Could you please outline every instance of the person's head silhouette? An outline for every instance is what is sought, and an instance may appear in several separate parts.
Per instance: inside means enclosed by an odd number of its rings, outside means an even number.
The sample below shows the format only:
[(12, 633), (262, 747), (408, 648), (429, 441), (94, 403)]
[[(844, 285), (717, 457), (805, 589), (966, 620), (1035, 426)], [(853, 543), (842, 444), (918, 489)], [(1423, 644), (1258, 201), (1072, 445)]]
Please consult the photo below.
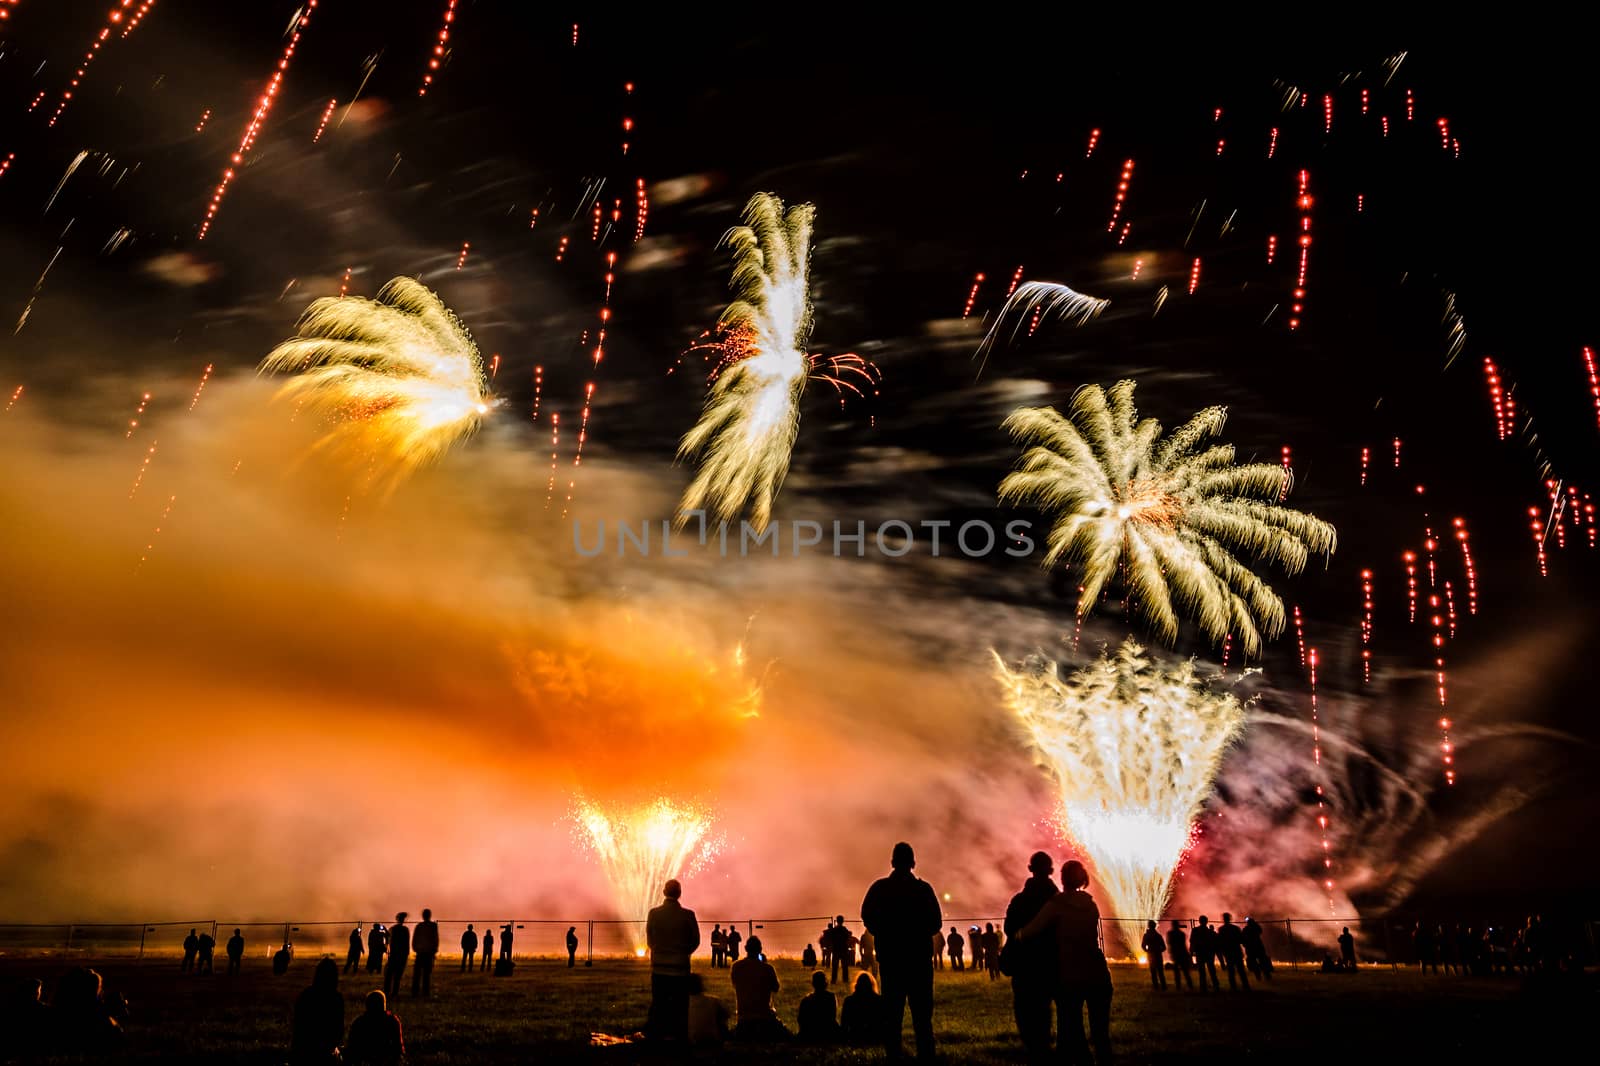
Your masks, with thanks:
[(1232, 915), (1228, 912), (1223, 912), (1222, 919), (1224, 924), (1231, 924), (1232, 920)]
[(751, 935), (745, 943), (747, 957), (758, 960), (762, 959), (762, 943), (760, 937)]
[(899, 842), (893, 847), (891, 862), (892, 868), (898, 870), (910, 870), (915, 867), (916, 863), (913, 847), (907, 842)]
[(813, 991), (819, 994), (823, 994), (827, 991), (828, 983), (828, 975), (820, 970), (812, 972), (811, 981)]
[(662, 891), (665, 898), (672, 900), (677, 900), (681, 897), (682, 891), (681, 884), (675, 879), (669, 879), (664, 885)]
[(1150, 919), (1147, 923), (1147, 928), (1152, 931), (1156, 930), (1156, 921)]
[(386, 1000), (385, 993), (380, 990), (373, 990), (366, 997), (365, 1004), (366, 1012), (370, 1014), (382, 1014), (386, 1012)]
[(425, 907), (421, 913), (423, 921), (431, 921), (431, 909)]
[(1034, 875), (1048, 877), (1053, 873), (1053, 860), (1047, 853), (1040, 851), (1034, 853), (1030, 858), (1028, 864), (1028, 871)]
[(864, 971), (857, 976), (854, 988), (856, 993), (876, 993), (876, 984), (870, 972)]
[(398, 912), (395, 917), (396, 924), (403, 924), (407, 917), (407, 912)]
[(1206, 927), (1208, 924), (1208, 916), (1201, 914), (1197, 919), (1197, 925), (1201, 927)]
[(1061, 876), (1064, 887), (1069, 891), (1085, 888), (1089, 882), (1087, 871), (1083, 864), (1075, 859), (1064, 863), (1061, 869)]

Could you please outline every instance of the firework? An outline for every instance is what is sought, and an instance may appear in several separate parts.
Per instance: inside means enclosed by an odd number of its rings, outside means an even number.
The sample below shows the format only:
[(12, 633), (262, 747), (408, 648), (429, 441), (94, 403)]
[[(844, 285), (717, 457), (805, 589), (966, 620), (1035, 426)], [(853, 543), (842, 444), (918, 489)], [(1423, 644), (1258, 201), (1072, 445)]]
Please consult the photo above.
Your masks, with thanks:
[(464, 242), (458, 255), (455, 265), (457, 271), (462, 270), (468, 257), (470, 249), (470, 242)]
[(1120, 176), (1114, 200), (1112, 212), (1108, 223), (1107, 232), (1112, 232), (1115, 228), (1125, 204), (1131, 182), (1131, 178), (1134, 167), (1134, 160), (1128, 158), (1124, 163)]
[(1300, 252), (1297, 280), (1293, 293), (1292, 314), (1289, 320), (1289, 329), (1298, 329), (1305, 301), (1310, 246), (1312, 241), (1311, 232), (1311, 208), (1313, 201), (1308, 191), (1309, 183), (1309, 172), (1303, 169), (1299, 173), (1299, 189), (1297, 204), (1301, 214), (1300, 234), (1298, 240)]
[(305, 0), (305, 5), (291, 24), (289, 40), (260, 96), (238, 144), (214, 191), (205, 216), (199, 227), (197, 239), (204, 240), (208, 234), (225, 195), (247, 155), (253, 146), (282, 86), (283, 80), (300, 40), (302, 32), (309, 24), (312, 12), (316, 9), (319, 0)]
[(648, 216), (649, 206), (647, 187), (643, 178), (636, 179), (636, 213), (634, 239), (635, 243), (643, 237)]
[(1009, 334), (1010, 339), (1014, 339), (1024, 317), (1032, 316), (1030, 335), (1044, 317), (1052, 315), (1076, 325), (1082, 325), (1098, 315), (1109, 305), (1109, 301), (1079, 293), (1064, 284), (1031, 280), (1019, 286), (1007, 300), (980, 345), (976, 354), (980, 359), (979, 375), (1008, 318), (1016, 323)]
[(129, 439), (133, 434), (140, 424), (139, 419), (143, 414), (151, 397), (151, 393), (145, 392), (142, 396), (133, 417), (129, 422), (129, 426), (125, 434), (125, 439)]
[(813, 319), (808, 290), (810, 242), (815, 209), (810, 203), (786, 208), (776, 196), (758, 192), (745, 207), (746, 224), (729, 230), (722, 242), (733, 250), (734, 267), (730, 284), (737, 298), (724, 310), (718, 324), (719, 332), (744, 332), (748, 352), (716, 377), (699, 422), (680, 441), (679, 458), (698, 458), (701, 467), (682, 497), (680, 513), (708, 508), (721, 519), (733, 518), (749, 503), (754, 526), (764, 529), (770, 520), (773, 501), (788, 469), (799, 422), (798, 404), (807, 381), (809, 364), (805, 350)]
[(375, 301), (357, 297), (324, 297), (313, 302), (299, 322), (298, 336), (277, 346), (260, 365), (263, 372), (294, 373), (278, 394), (336, 418), (341, 423), (322, 443), (344, 438), (359, 446), (366, 459), (390, 462), (396, 478), (440, 457), (449, 447), (474, 431), (491, 406), (481, 360), (473, 339), (456, 316), (430, 291), (412, 279), (394, 278), (380, 290)]
[(715, 818), (710, 811), (663, 797), (637, 806), (604, 808), (580, 797), (572, 813), (583, 844), (595, 855), (608, 882), (618, 914), (636, 924), (631, 930), (636, 955), (645, 954), (644, 926), (649, 911), (659, 900), (665, 881), (694, 872), (715, 856), (720, 843), (710, 835)]
[(1270, 131), (1267, 158), (1272, 159), (1275, 154), (1279, 132), (1277, 127), (1273, 127)]
[(1373, 633), (1373, 571), (1364, 568), (1361, 573), (1363, 600), (1363, 616), (1361, 624), (1361, 632), (1363, 675), (1363, 683), (1371, 683), (1371, 648)]
[(91, 42), (58, 102), (57, 106), (48, 123), (51, 128), (56, 124), (79, 88), (89, 67), (100, 53), (113, 28), (120, 25), (124, 26), (121, 37), (125, 38), (137, 26), (154, 2), (149, 0), (130, 13), (129, 9), (134, 7), (134, 0), (118, 0), (107, 15), (106, 23)]
[(1317, 649), (1313, 648), (1309, 654), (1308, 670), (1313, 748), (1313, 772), (1320, 779), (1314, 784), (1317, 806), (1317, 818), (1320, 841), (1323, 887), (1327, 896), (1331, 915), (1333, 911), (1332, 855), (1329, 834), (1329, 819), (1327, 811), (1321, 758), (1320, 725), (1316, 686), (1318, 659)]
[(25, 389), (25, 385), (19, 384), (10, 395), (6, 404), (5, 413), (9, 414), (12, 409), (21, 398)]
[(419, 91), (419, 96), (425, 96), (434, 80), (435, 72), (439, 71), (446, 58), (450, 26), (454, 19), (458, 0), (448, 0), (443, 16), (443, 23), (431, 52)]
[(0, 159), (0, 178), (3, 178), (15, 159), (15, 152), (9, 152), (4, 159)]
[(543, 369), (542, 365), (537, 365), (534, 369), (534, 392), (532, 414), (532, 422), (538, 422), (542, 400)]
[(1090, 130), (1085, 158), (1091, 157), (1100, 138), (1101, 134), (1101, 130), (1097, 128)]
[(313, 140), (313, 144), (320, 142), (329, 121), (337, 103), (336, 99), (330, 99), (322, 114), (315, 132)]
[(1001, 501), (1038, 507), (1057, 516), (1047, 539), (1046, 567), (1064, 559), (1082, 561), (1086, 572), (1077, 610), (1087, 613), (1118, 569), (1139, 608), (1163, 640), (1177, 638), (1179, 609), (1194, 617), (1206, 635), (1217, 642), (1234, 632), (1246, 657), (1259, 655), (1263, 638), (1279, 634), (1286, 620), (1282, 601), (1235, 552), (1254, 562), (1272, 561), (1291, 574), (1299, 571), (1312, 553), (1332, 554), (1337, 539), (1332, 525), (1278, 503), (1289, 474), (1273, 463), (1234, 465), (1232, 446), (1207, 443), (1224, 429), (1226, 408), (1205, 409), (1163, 439), (1156, 420), (1136, 421), (1132, 381), (1122, 381), (1107, 391), (1092, 385), (1075, 393), (1067, 418), (1052, 408), (1017, 408), (1004, 425), (1026, 449), (1017, 468), (998, 486)]
[(1200, 257), (1196, 257), (1192, 263), (1188, 286), (1188, 294), (1193, 295), (1197, 289), (1200, 281), (1202, 261)]
[(211, 117), (211, 109), (207, 108), (203, 112), (194, 128), (194, 132), (198, 134), (202, 132)]
[(176, 501), (176, 495), (172, 494), (163, 509), (149, 541), (139, 559), (136, 569), (141, 568), (153, 552), (156, 540), (161, 533), (164, 526), (169, 518)]
[[(1591, 397), (1596, 409), (1597, 424), (1600, 424), (1600, 372), (1597, 372), (1595, 355), (1592, 348), (1587, 346), (1582, 349), (1583, 360), (1589, 383)], [(4, 168), (0, 168), (2, 174)]]
[(1366, 485), (1370, 461), (1370, 448), (1364, 445), (1361, 450), (1360, 463), (1360, 475), (1359, 484), (1363, 487)]
[(551, 445), (552, 449), (550, 478), (547, 487), (546, 510), (550, 508), (554, 493), (557, 474), (557, 466), (559, 450), (559, 412), (551, 412)]
[(981, 286), (985, 279), (985, 275), (981, 271), (975, 275), (975, 279), (968, 296), (963, 310), (962, 319), (970, 317)]
[(1484, 356), (1484, 372), (1494, 414), (1498, 439), (1505, 440), (1511, 433), (1511, 422), (1508, 416), (1505, 401), (1505, 392), (1499, 372), (1491, 357)]
[(1267, 241), (1266, 261), (1269, 266), (1274, 262), (1278, 243), (1278, 239), (1276, 235), (1269, 235)]
[(195, 391), (192, 396), (189, 410), (193, 412), (199, 401), (202, 393), (214, 369), (214, 364), (207, 364), (203, 371)]
[(1024, 270), (1024, 265), (1019, 265), (1013, 273), (1006, 295), (1007, 299), (1014, 295), (1023, 278)]
[(1052, 776), (1059, 791), (1061, 828), (1088, 856), (1118, 918), (1159, 918), (1170, 897), (1172, 876), (1192, 843), (1194, 821), (1208, 795), (1225, 750), (1242, 732), (1246, 708), (1231, 694), (1213, 691), (1191, 661), (1168, 667), (1152, 659), (1131, 639), (1116, 651), (1063, 678), (1056, 663), (1035, 655), (1013, 670), (995, 654), (995, 676), (1002, 686), (1004, 704), (1020, 723), (1039, 761)]
[(147, 450), (133, 481), (128, 498), (132, 499), (136, 496), (156, 452), (158, 441), (153, 441)]

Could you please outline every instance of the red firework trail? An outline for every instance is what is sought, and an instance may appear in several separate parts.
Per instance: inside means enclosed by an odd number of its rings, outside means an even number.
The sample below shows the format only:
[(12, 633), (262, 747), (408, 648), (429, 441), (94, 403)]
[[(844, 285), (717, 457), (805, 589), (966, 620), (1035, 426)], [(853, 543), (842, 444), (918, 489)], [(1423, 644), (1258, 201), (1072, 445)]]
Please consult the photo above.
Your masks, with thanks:
[(532, 416), (533, 422), (538, 423), (542, 398), (542, 385), (543, 369), (541, 364), (534, 368), (534, 383), (535, 393), (533, 401)]
[(340, 297), (347, 296), (349, 289), (353, 267), (347, 266), (343, 274), (340, 285)]
[(335, 108), (337, 103), (336, 99), (330, 99), (321, 117), (313, 139), (313, 145), (319, 142), (324, 133), (328, 122)]
[(1435, 654), (1434, 661), (1437, 691), (1441, 714), (1438, 722), (1441, 738), (1441, 756), (1446, 784), (1454, 786), (1455, 780), (1453, 745), (1450, 736), (1451, 722), (1448, 716), (1447, 679), (1444, 654), (1446, 639), (1443, 632), (1444, 620), (1441, 610), (1440, 596), (1436, 593), (1429, 596), (1429, 603), (1433, 631), (1432, 642)]
[(635, 243), (643, 237), (649, 209), (649, 203), (646, 184), (641, 176), (636, 183), (636, 223), (634, 237)]
[(550, 477), (547, 489), (546, 510), (550, 508), (553, 498), (557, 474), (557, 470), (559, 439), (559, 412), (552, 412), (551, 420), (552, 424), (551, 443), (552, 448)]
[(1600, 425), (1600, 373), (1597, 373), (1595, 355), (1593, 349), (1586, 346), (1582, 351), (1585, 367), (1589, 381), (1591, 398), (1596, 410), (1597, 425)]
[(1402, 443), (1401, 438), (1395, 437), (1392, 442), (1393, 446), (1393, 465), (1395, 469), (1399, 469), (1401, 464), (1401, 451)]
[(1280, 502), (1285, 501), (1289, 490), (1292, 476), (1292, 455), (1290, 446), (1283, 445), (1281, 455), (1281, 464), (1286, 476), (1285, 477), (1280, 495)]
[(152, 533), (151, 538), (140, 558), (136, 568), (142, 567), (154, 549), (155, 541), (159, 536), (171, 513), (176, 501), (176, 495), (172, 494), (169, 498)]
[(1276, 235), (1269, 235), (1267, 241), (1267, 246), (1266, 259), (1267, 265), (1272, 265), (1276, 254), (1277, 249), (1278, 239)]
[(0, 160), (0, 178), (3, 178), (6, 173), (9, 169), (15, 157), (15, 153), (11, 152), (2, 160)]
[(1192, 263), (1188, 286), (1188, 294), (1193, 295), (1197, 289), (1200, 280), (1201, 268), (1201, 258), (1196, 257)]
[(1009, 286), (1006, 295), (1008, 299), (1014, 294), (1022, 279), (1024, 271), (1024, 265), (1019, 265), (1013, 275)]
[(1464, 518), (1456, 517), (1453, 521), (1455, 536), (1461, 548), (1464, 570), (1467, 582), (1468, 615), (1476, 615), (1478, 598), (1475, 566), (1470, 547), (1470, 537)]
[(1110, 220), (1106, 232), (1113, 232), (1119, 219), (1126, 201), (1131, 182), (1131, 178), (1135, 163), (1133, 159), (1126, 159), (1120, 175)]
[(312, 12), (317, 8), (318, 0), (306, 0), (305, 7), (274, 70), (258, 100), (254, 111), (211, 199), (204, 219), (200, 225), (197, 239), (204, 240), (207, 236), (226, 193), (252, 147), (275, 101), (304, 29), (308, 26)]
[(12, 393), (9, 398), (5, 408), (5, 413), (9, 413), (16, 404), (23, 394), (25, 386), (19, 384)]
[(130, 439), (134, 432), (139, 427), (139, 418), (142, 416), (151, 397), (151, 393), (145, 392), (136, 408), (134, 416), (129, 423), (129, 427), (125, 435), (125, 439)]
[(1331, 842), (1329, 835), (1330, 821), (1326, 804), (1324, 786), (1321, 781), (1322, 771), (1319, 716), (1316, 684), (1318, 660), (1318, 651), (1314, 648), (1309, 650), (1307, 662), (1309, 673), (1310, 705), (1312, 727), (1314, 772), (1319, 779), (1315, 786), (1317, 801), (1317, 817), (1323, 872), (1323, 886), (1327, 894), (1331, 914), (1334, 906), (1332, 895), (1333, 891)]
[(1367, 481), (1370, 458), (1370, 451), (1369, 447), (1363, 446), (1361, 450), (1360, 479), (1360, 486), (1364, 487)]
[(1333, 118), (1333, 99), (1330, 93), (1323, 96), (1323, 103), (1325, 118), (1325, 133), (1330, 132)]
[(138, 24), (156, 0), (147, 0), (130, 13), (129, 9), (134, 7), (134, 0), (119, 0), (107, 15), (106, 23), (91, 42), (62, 95), (48, 124), (51, 128), (55, 125), (71, 101), (86, 75), (86, 71), (100, 53), (103, 45), (109, 38), (113, 28), (124, 26), (121, 37), (125, 38)]
[(203, 372), (192, 398), (189, 410), (193, 411), (198, 403), (204, 388), (213, 371), (213, 364), (207, 364)]
[(464, 242), (460, 251), (454, 268), (459, 271), (463, 268), (468, 257), (470, 246), (470, 242)]
[(1289, 329), (1297, 329), (1300, 324), (1300, 315), (1303, 311), (1306, 292), (1309, 252), (1312, 240), (1311, 233), (1311, 209), (1313, 201), (1308, 191), (1309, 175), (1307, 170), (1302, 169), (1299, 173), (1299, 191), (1297, 202), (1301, 215), (1299, 240), (1300, 256), (1296, 286), (1293, 291), (1294, 302), (1291, 306), (1292, 315), (1289, 319)]
[(1267, 159), (1272, 159), (1275, 153), (1278, 136), (1278, 128), (1274, 127), (1270, 130), (1269, 141), (1269, 145), (1267, 155)]
[(963, 319), (970, 317), (980, 288), (985, 279), (985, 275), (981, 271), (975, 275), (975, 279), (966, 301), (962, 316)]
[(1447, 610), (1448, 637), (1452, 640), (1456, 637), (1457, 617), (1452, 582), (1447, 578), (1444, 582), (1445, 603)]
[(1085, 158), (1091, 157), (1100, 138), (1101, 130), (1097, 128), (1090, 130)]
[(20, 0), (0, 0), (0, 23), (10, 18), (12, 8), (16, 7)]
[(1297, 604), (1292, 611), (1300, 662), (1303, 668), (1307, 665), (1303, 618), (1300, 608)]
[(1511, 422), (1507, 415), (1506, 395), (1499, 372), (1491, 357), (1485, 356), (1484, 361), (1484, 371), (1495, 419), (1498, 439), (1505, 440), (1511, 435)]
[(1538, 565), (1541, 577), (1548, 577), (1547, 557), (1544, 545), (1544, 535), (1543, 524), (1538, 507), (1528, 507), (1528, 513), (1530, 520), (1529, 524), (1536, 547)]
[(1361, 625), (1363, 676), (1364, 683), (1371, 683), (1371, 647), (1373, 635), (1373, 611), (1374, 607), (1373, 592), (1373, 570), (1365, 569), (1361, 572), (1363, 601), (1363, 617)]
[(202, 132), (208, 122), (211, 115), (211, 109), (207, 108), (203, 112), (194, 128), (194, 132), (197, 134)]
[(128, 497), (131, 501), (135, 497), (140, 487), (157, 448), (157, 441), (152, 441), (139, 467)]
[(1416, 554), (1411, 551), (1405, 551), (1402, 556), (1407, 578), (1408, 622), (1414, 623), (1416, 618), (1417, 596), (1418, 585), (1417, 581)]
[(431, 52), (419, 91), (419, 96), (425, 96), (433, 82), (435, 73), (439, 71), (447, 55), (447, 46), (450, 27), (454, 19), (458, 0), (448, 0), (443, 16), (443, 23)]

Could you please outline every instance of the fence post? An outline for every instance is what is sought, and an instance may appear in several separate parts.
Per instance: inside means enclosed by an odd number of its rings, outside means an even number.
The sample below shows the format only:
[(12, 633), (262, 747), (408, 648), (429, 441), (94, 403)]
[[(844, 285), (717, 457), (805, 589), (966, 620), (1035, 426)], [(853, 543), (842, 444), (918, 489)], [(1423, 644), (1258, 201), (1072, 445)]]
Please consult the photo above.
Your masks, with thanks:
[(141, 923), (141, 934), (139, 950), (138, 961), (142, 963), (145, 953), (145, 947), (146, 937), (150, 927), (145, 923)]
[(1385, 935), (1386, 952), (1388, 953), (1392, 971), (1397, 969), (1393, 950), (1390, 925), (1390, 919), (1386, 916), (1383, 920), (1383, 924)]
[(1297, 971), (1298, 965), (1298, 955), (1292, 931), (1292, 921), (1285, 918), (1286, 934), (1288, 938), (1288, 949), (1290, 953), (1291, 961), (1291, 968)]
[(593, 961), (593, 950), (594, 922), (592, 919), (587, 921), (587, 950), (586, 967), (592, 967)]
[(75, 933), (75, 925), (69, 925), (68, 933), (65, 945), (65, 951), (71, 953)]

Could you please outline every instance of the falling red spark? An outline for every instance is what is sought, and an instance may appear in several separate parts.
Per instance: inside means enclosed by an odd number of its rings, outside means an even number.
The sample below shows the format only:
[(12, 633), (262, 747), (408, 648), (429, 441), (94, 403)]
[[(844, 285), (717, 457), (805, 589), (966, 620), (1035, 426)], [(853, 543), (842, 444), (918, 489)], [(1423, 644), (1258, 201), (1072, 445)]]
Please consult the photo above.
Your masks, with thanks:
[(202, 392), (207, 382), (213, 371), (213, 364), (207, 364), (203, 372), (192, 398), (189, 410), (193, 411), (198, 403)]
[(562, 236), (559, 241), (558, 248), (555, 258), (556, 263), (562, 262), (570, 240), (569, 236)]
[(139, 418), (142, 416), (151, 397), (151, 393), (145, 392), (136, 408), (134, 416), (129, 422), (129, 426), (124, 438), (129, 440), (139, 425)]
[(1297, 329), (1301, 321), (1299, 316), (1303, 311), (1306, 292), (1309, 252), (1312, 240), (1311, 233), (1311, 209), (1313, 200), (1308, 191), (1310, 173), (1302, 168), (1299, 172), (1299, 191), (1296, 203), (1301, 213), (1301, 220), (1299, 240), (1300, 254), (1297, 282), (1293, 292), (1294, 303), (1290, 306), (1292, 313), (1288, 323), (1290, 329)]
[(1364, 210), (1364, 194), (1357, 193), (1357, 209), (1358, 213), (1362, 213)]
[(1369, 90), (1364, 87), (1361, 91), (1361, 108), (1362, 114), (1367, 114), (1369, 109)]
[(1219, 157), (1223, 154), (1225, 146), (1225, 139), (1218, 138), (1215, 155)]
[(1449, 151), (1451, 147), (1451, 139), (1448, 127), (1448, 120), (1444, 117), (1440, 117), (1437, 122), (1441, 137), (1441, 145), (1444, 150)]
[[(1440, 597), (1433, 593), (1429, 598), (1433, 631), (1432, 642), (1435, 652), (1434, 660), (1438, 700), (1442, 712), (1447, 711), (1448, 703), (1444, 650), (1446, 639), (1442, 630), (1444, 620), (1440, 612)], [(1454, 754), (1450, 733), (1451, 722), (1447, 714), (1442, 714), (1438, 721), (1441, 738), (1440, 750), (1446, 784), (1455, 785)]]
[(138, 566), (142, 567), (154, 549), (155, 540), (159, 537), (165, 524), (169, 518), (176, 501), (176, 494), (171, 494), (152, 533), (151, 538), (139, 560)]
[(1330, 93), (1323, 96), (1323, 102), (1325, 117), (1325, 132), (1331, 131), (1331, 127), (1333, 115), (1333, 99)]
[(1456, 634), (1457, 619), (1452, 582), (1447, 578), (1443, 584), (1445, 595), (1445, 603), (1447, 611), (1448, 637), (1453, 640)]
[(1110, 220), (1106, 232), (1113, 232), (1125, 204), (1131, 181), (1131, 177), (1134, 167), (1134, 160), (1128, 158), (1124, 163), (1120, 175)]
[(5, 409), (5, 413), (9, 413), (21, 397), (26, 387), (19, 384), (10, 396)]
[(542, 365), (537, 365), (534, 370), (534, 386), (535, 392), (532, 413), (532, 419), (536, 424), (539, 417), (542, 398), (542, 384), (543, 370)]
[(1283, 483), (1280, 496), (1280, 502), (1286, 499), (1292, 475), (1292, 455), (1290, 446), (1284, 444), (1281, 451), (1281, 464), (1286, 476)]
[(1389, 120), (1388, 116), (1382, 116), (1381, 118), (1382, 132), (1384, 137), (1387, 138), (1389, 131)]
[[(1323, 885), (1327, 894), (1331, 914), (1334, 905), (1332, 895), (1334, 884), (1331, 874), (1332, 868), (1331, 843), (1329, 835), (1329, 818), (1325, 800), (1324, 787), (1320, 779), (1315, 786), (1317, 801), (1317, 817), (1324, 874)], [(1308, 659), (1311, 721), (1312, 725), (1314, 773), (1321, 777), (1320, 719), (1318, 709), (1316, 683), (1318, 659), (1318, 651), (1314, 648), (1309, 651)]]
[(641, 176), (636, 182), (636, 222), (634, 238), (635, 243), (643, 237), (649, 209), (649, 203), (646, 182)]
[(453, 21), (458, 0), (447, 0), (447, 4), (443, 17), (443, 24), (438, 34), (422, 78), (422, 83), (419, 89), (419, 96), (425, 96), (433, 82), (435, 72), (439, 71), (446, 57), (450, 26)]
[(1142, 258), (1135, 258), (1132, 270), (1129, 280), (1137, 280), (1141, 271), (1144, 262)]
[(1591, 398), (1596, 410), (1597, 425), (1600, 425), (1600, 373), (1597, 373), (1595, 354), (1591, 347), (1585, 346), (1582, 350), (1584, 364), (1589, 380)]
[(1272, 159), (1275, 153), (1278, 136), (1278, 128), (1274, 127), (1270, 130), (1269, 143), (1267, 158)]
[(319, 0), (306, 0), (305, 7), (274, 70), (257, 102), (255, 109), (211, 199), (204, 219), (199, 228), (197, 239), (204, 240), (208, 234), (225, 194), (252, 147), (276, 99), (284, 77), (301, 38), (302, 31), (308, 26), (311, 14), (317, 6)]
[(1369, 569), (1365, 569), (1361, 572), (1363, 601), (1363, 617), (1361, 628), (1363, 671), (1363, 683), (1371, 683), (1371, 648), (1373, 633), (1373, 572)]
[(1416, 615), (1417, 597), (1418, 586), (1417, 582), (1416, 553), (1407, 550), (1402, 556), (1407, 577), (1408, 617), (1409, 622), (1414, 623)]
[(1268, 265), (1272, 264), (1276, 254), (1278, 239), (1276, 235), (1269, 235), (1267, 241), (1266, 261)]
[(1464, 518), (1457, 517), (1453, 519), (1455, 535), (1461, 549), (1467, 585), (1468, 615), (1476, 615), (1478, 598), (1475, 566), (1470, 547), (1470, 537)]
[(329, 120), (338, 102), (334, 99), (330, 99), (321, 117), (313, 139), (314, 144), (318, 143), (323, 135)]
[(340, 296), (343, 297), (348, 294), (353, 268), (347, 265), (343, 274), (340, 285)]
[(1552, 522), (1557, 539), (1558, 550), (1565, 550), (1565, 525), (1562, 519), (1563, 502), (1559, 488), (1554, 480), (1547, 480), (1546, 484), (1551, 503), (1551, 510)]
[(1367, 480), (1370, 457), (1370, 448), (1364, 445), (1361, 450), (1360, 485), (1364, 487)]
[[(86, 75), (86, 71), (100, 53), (102, 46), (108, 39), (114, 27), (123, 23), (125, 12), (134, 5), (134, 0), (119, 0), (107, 16), (106, 23), (91, 42), (68, 84), (62, 93), (54, 113), (47, 124), (51, 127), (55, 125), (71, 101)], [(147, 0), (134, 13), (127, 23), (121, 36), (125, 38), (138, 24), (156, 0)]]
[(203, 112), (198, 121), (194, 129), (197, 134), (202, 132), (208, 122), (211, 115), (211, 109), (207, 108)]
[(1188, 287), (1188, 293), (1191, 295), (1195, 293), (1199, 283), (1201, 271), (1201, 258), (1196, 257), (1192, 264)]
[(1412, 121), (1414, 118), (1414, 110), (1415, 102), (1412, 90), (1406, 89), (1406, 101), (1407, 121)]
[(1543, 523), (1540, 516), (1540, 510), (1536, 507), (1529, 507), (1530, 527), (1536, 547), (1538, 564), (1541, 577), (1548, 577), (1547, 557), (1544, 545)]
[(1086, 158), (1092, 157), (1092, 154), (1097, 144), (1101, 134), (1101, 129), (1095, 128), (1090, 131), (1086, 153)]
[(985, 279), (985, 275), (981, 271), (975, 275), (975, 280), (970, 291), (963, 311), (962, 318), (965, 319), (969, 317), (973, 309), (981, 285)]
[(496, 378), (498, 369), (501, 361), (501, 357), (499, 353), (495, 353), (491, 356), (490, 367), (491, 382)]
[(455, 267), (458, 271), (463, 268), (469, 254), (470, 242), (464, 242), (460, 251)]
[(552, 425), (551, 442), (552, 451), (551, 460), (551, 469), (549, 483), (547, 487), (547, 494), (546, 509), (548, 510), (553, 499), (557, 474), (559, 435), (559, 412), (552, 412), (551, 421)]
[(1401, 451), (1402, 443), (1401, 438), (1395, 437), (1392, 442), (1393, 446), (1393, 465), (1395, 469), (1399, 469), (1401, 464)]
[(141, 463), (129, 493), (129, 500), (133, 499), (136, 495), (157, 449), (157, 441), (152, 441)]
[(1491, 357), (1485, 356), (1484, 361), (1484, 370), (1494, 414), (1498, 439), (1505, 440), (1510, 434), (1510, 424), (1506, 413), (1505, 394), (1498, 370)]
[(1297, 604), (1293, 609), (1293, 619), (1300, 661), (1303, 668), (1307, 664), (1303, 617), (1300, 609)]
[(1024, 265), (1019, 265), (1013, 275), (1006, 294), (1007, 298), (1011, 297), (1014, 293), (1019, 285), (1024, 273)]

